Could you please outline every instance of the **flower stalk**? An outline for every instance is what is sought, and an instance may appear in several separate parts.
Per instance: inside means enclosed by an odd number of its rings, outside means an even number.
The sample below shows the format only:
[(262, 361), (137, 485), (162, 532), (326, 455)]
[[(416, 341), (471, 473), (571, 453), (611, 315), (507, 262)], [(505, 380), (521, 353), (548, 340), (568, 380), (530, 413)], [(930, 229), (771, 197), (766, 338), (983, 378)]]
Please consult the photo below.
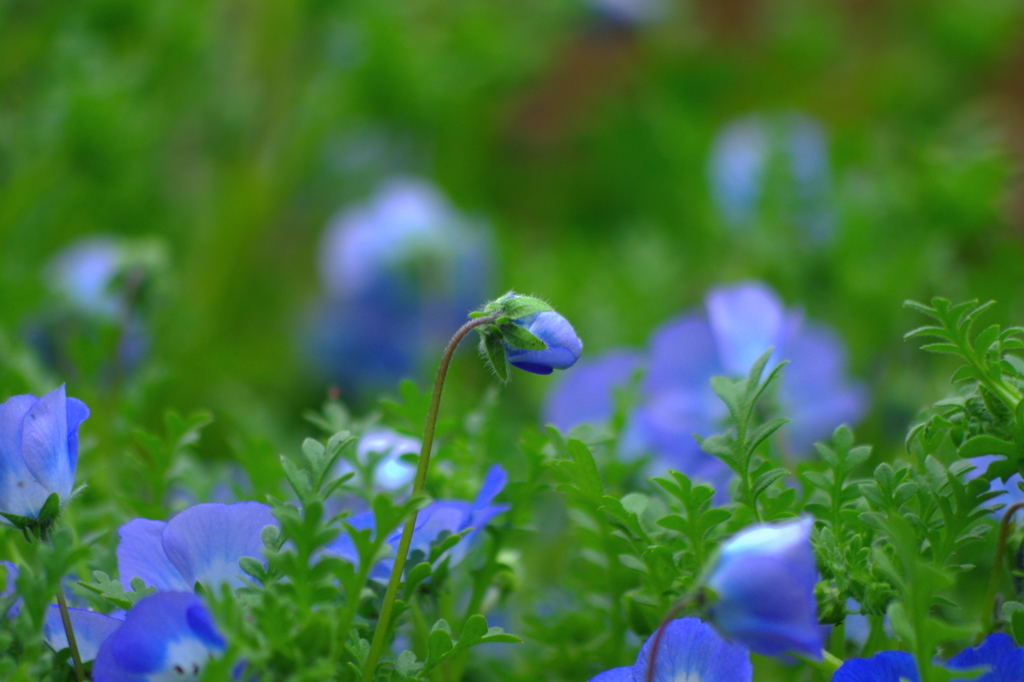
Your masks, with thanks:
[[(425, 486), (426, 478), (442, 393), (448, 369), (455, 350), (464, 337), (475, 328), (494, 323), (497, 318), (495, 314), (469, 320), (453, 335), (442, 356), (434, 384), (426, 421), (422, 446), (413, 487), (413, 496), (421, 494)], [(363, 671), (362, 682), (372, 682), (375, 676), (377, 665), (385, 644), (393, 609), (416, 523), (418, 512), (414, 511), (404, 526), (380, 614)]]
[(63, 587), (59, 587), (57, 593), (57, 598), (62, 620), (75, 670), (76, 678), (78, 682), (85, 682), (86, 678), (83, 665), (71, 621), (66, 600), (63, 591)]

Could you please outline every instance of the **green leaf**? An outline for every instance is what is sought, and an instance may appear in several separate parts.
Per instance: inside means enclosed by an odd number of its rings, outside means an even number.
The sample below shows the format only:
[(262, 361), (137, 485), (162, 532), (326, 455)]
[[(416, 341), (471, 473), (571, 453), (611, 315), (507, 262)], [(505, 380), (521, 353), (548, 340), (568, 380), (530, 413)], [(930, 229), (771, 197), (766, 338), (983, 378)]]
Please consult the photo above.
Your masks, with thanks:
[(989, 435), (978, 435), (962, 443), (957, 453), (960, 457), (966, 459), (984, 455), (1004, 455), (1017, 459), (1019, 455), (1018, 448), (1014, 443)]
[(51, 493), (47, 498), (38, 515), (38, 522), (41, 528), (49, 528), (60, 514), (60, 499), (58, 493)]
[(505, 348), (500, 337), (494, 333), (481, 331), (481, 345), (483, 354), (487, 360), (488, 364), (501, 382), (506, 383), (509, 379), (509, 368)]
[(537, 313), (554, 310), (551, 306), (542, 300), (533, 297), (523, 296), (519, 296), (505, 301), (502, 307), (504, 314), (513, 319), (519, 319)]
[(514, 323), (499, 327), (500, 332), (505, 343), (514, 348), (525, 350), (542, 350), (548, 347), (544, 342), (522, 326)]

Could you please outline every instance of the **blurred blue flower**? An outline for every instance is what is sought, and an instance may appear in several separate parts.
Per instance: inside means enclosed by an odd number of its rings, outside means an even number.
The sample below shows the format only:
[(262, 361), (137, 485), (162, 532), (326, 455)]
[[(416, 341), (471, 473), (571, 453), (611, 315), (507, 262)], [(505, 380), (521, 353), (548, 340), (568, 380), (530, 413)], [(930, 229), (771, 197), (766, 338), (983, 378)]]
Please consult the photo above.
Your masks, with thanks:
[(73, 243), (54, 257), (48, 269), (49, 281), (53, 289), (75, 307), (81, 311), (110, 318), (118, 318), (126, 314), (127, 303), (113, 286), (122, 266), (123, 250), (115, 239), (107, 237), (89, 237)]
[(545, 343), (548, 347), (542, 350), (523, 350), (505, 344), (507, 361), (514, 367), (537, 374), (546, 375), (551, 374), (554, 369), (566, 369), (573, 366), (579, 358), (582, 351), (583, 344), (566, 318), (554, 311), (544, 311), (514, 321)]
[(100, 647), (93, 668), (94, 682), (157, 682), (165, 680), (197, 680), (210, 657), (225, 649), (225, 642), (203, 602), (191, 592), (162, 592), (143, 598), (127, 614), (123, 625), (107, 638)]
[(758, 654), (773, 656), (796, 652), (820, 660), (823, 643), (823, 632), (817, 618), (817, 605), (814, 589), (820, 579), (810, 541), (814, 519), (805, 518), (783, 523), (751, 525), (723, 544), (705, 582), (717, 598), (709, 608), (710, 620), (722, 633)]
[[(28, 394), (13, 396), (0, 405), (0, 512), (35, 519), (51, 493), (57, 493), (63, 504), (72, 495), (78, 458), (78, 427), (90, 414), (84, 402), (66, 396), (65, 385), (61, 386), (40, 398)], [(0, 523), (6, 523), (0, 516)]]
[[(948, 661), (944, 666), (952, 671), (988, 668), (985, 673), (974, 679), (974, 682), (1019, 682), (1024, 679), (1024, 647), (1017, 647), (1011, 637), (1004, 633), (996, 633), (988, 636), (979, 646), (966, 649)], [(833, 682), (899, 682), (904, 678), (912, 682), (920, 682), (920, 676), (915, 660), (910, 653), (899, 651), (885, 651), (877, 654), (869, 659), (857, 658), (846, 661), (833, 675)], [(951, 682), (967, 682), (960, 678)]]
[(395, 178), (385, 183), (366, 203), (345, 210), (334, 219), (323, 236), (320, 254), (320, 272), (325, 295), (314, 311), (307, 344), (315, 362), (344, 387), (357, 393), (394, 386), (400, 379), (417, 375), (423, 363), (447, 340), (488, 293), (492, 258), (491, 235), (485, 225), (464, 216), (432, 185), (422, 180)]
[[(697, 618), (689, 617), (672, 621), (667, 624), (658, 650), (653, 679), (656, 682), (749, 682), (752, 678), (752, 667), (749, 653), (742, 647), (727, 643), (710, 627)], [(590, 682), (645, 682), (654, 639), (653, 634), (643, 646), (633, 666), (611, 669), (592, 678)]]
[(818, 122), (802, 114), (793, 113), (776, 116), (752, 115), (732, 121), (721, 129), (712, 145), (708, 171), (713, 200), (725, 223), (734, 229), (746, 230), (757, 224), (764, 213), (767, 197), (787, 200), (780, 219), (796, 223), (807, 237), (816, 242), (828, 240), (834, 228), (835, 216), (829, 203), (830, 177), (827, 138), (824, 130)]
[[(507, 475), (499, 465), (493, 465), (487, 474), (475, 501), (441, 500), (433, 502), (419, 512), (410, 547), (410, 555), (419, 550), (425, 557), (429, 556), (431, 545), (445, 537), (471, 529), (455, 546), (447, 551), (440, 559), (447, 558), (450, 566), (455, 566), (463, 560), (475, 538), (493, 518), (509, 509), (508, 505), (491, 503), (507, 482)], [(358, 554), (351, 537), (344, 532), (329, 548), (330, 552), (353, 563), (358, 563)], [(344, 521), (357, 530), (371, 529), (375, 527), (375, 519), (371, 511), (350, 516)], [(371, 578), (385, 581), (390, 575), (394, 559), (388, 558), (378, 563), (371, 572)], [(397, 550), (402, 531), (399, 527), (386, 540), (393, 553)]]
[(589, 0), (591, 10), (600, 17), (617, 26), (628, 27), (638, 27), (653, 23), (666, 16), (667, 8), (664, 0)]
[(778, 433), (787, 451), (796, 456), (811, 454), (814, 441), (827, 438), (840, 423), (855, 423), (866, 410), (867, 398), (864, 386), (850, 383), (846, 376), (846, 357), (842, 342), (831, 330), (805, 320), (799, 311), (787, 310), (773, 290), (759, 282), (743, 282), (710, 290), (705, 300), (705, 310), (671, 320), (653, 332), (645, 359), (630, 351), (619, 351), (583, 362), (552, 389), (545, 404), (545, 419), (565, 432), (582, 423), (601, 423), (612, 416), (614, 390), (625, 386), (638, 368), (646, 370), (639, 387), (640, 397), (622, 433), (620, 447), (625, 456), (654, 453), (660, 470), (671, 468), (711, 484), (722, 494), (734, 474), (724, 463), (701, 450), (692, 434), (707, 437), (721, 430), (728, 411), (710, 387), (710, 378), (716, 375), (744, 376), (756, 358), (770, 347), (775, 348), (770, 365), (789, 359), (778, 383), (775, 398), (782, 415), (792, 420)]
[[(401, 459), (406, 455), (419, 455), (422, 445), (420, 440), (400, 433), (388, 427), (376, 426), (367, 430), (360, 438), (356, 447), (356, 456), (361, 465), (366, 466), (374, 456), (378, 458), (373, 473), (373, 487), (378, 490), (395, 492), (403, 490), (412, 482), (415, 476), (416, 466)], [(336, 473), (340, 475), (352, 470), (352, 465), (342, 458), (336, 467)]]
[[(122, 620), (105, 614), (78, 608), (69, 608), (69, 616), (75, 633), (80, 655), (84, 662), (93, 660), (101, 643), (122, 624)], [(46, 611), (42, 630), (45, 640), (56, 652), (69, 647), (58, 604), (51, 604)], [(0, 599), (14, 594), (16, 581), (20, 572), (17, 566), (7, 561), (0, 561), (6, 569), (6, 587), (0, 594)], [(0, 612), (0, 617), (14, 617), (20, 612), (20, 599), (9, 608), (7, 613)]]
[[(1019, 485), (1024, 483), (1024, 479), (1019, 473), (1011, 476), (1004, 482), (998, 476), (992, 480), (989, 487), (989, 491), (1001, 493), (985, 504), (990, 506), (1000, 504), (1008, 507), (1017, 503), (1024, 503), (1024, 492)], [(966, 472), (963, 476), (965, 482), (973, 480), (986, 473), (990, 464), (997, 461), (1003, 461), (1004, 457), (993, 455), (987, 455), (967, 459), (975, 467)], [(992, 512), (997, 514), (1002, 512)]]
[(131, 590), (131, 580), (137, 576), (159, 591), (194, 590), (197, 582), (214, 589), (226, 583), (233, 589), (243, 585), (243, 575), (238, 563), (242, 557), (261, 558), (263, 553), (262, 531), (264, 527), (277, 524), (268, 505), (255, 502), (240, 502), (231, 504), (211, 503), (199, 504), (182, 511), (167, 522), (138, 518), (122, 526), (118, 532), (120, 540), (117, 551), (120, 580), (125, 590)]
[[(102, 644), (111, 634), (123, 625), (123, 620), (112, 616), (89, 610), (70, 607), (68, 611), (79, 652), (82, 661), (87, 662), (95, 659)], [(46, 612), (43, 627), (43, 635), (50, 647), (59, 652), (69, 646), (58, 604), (51, 604)]]

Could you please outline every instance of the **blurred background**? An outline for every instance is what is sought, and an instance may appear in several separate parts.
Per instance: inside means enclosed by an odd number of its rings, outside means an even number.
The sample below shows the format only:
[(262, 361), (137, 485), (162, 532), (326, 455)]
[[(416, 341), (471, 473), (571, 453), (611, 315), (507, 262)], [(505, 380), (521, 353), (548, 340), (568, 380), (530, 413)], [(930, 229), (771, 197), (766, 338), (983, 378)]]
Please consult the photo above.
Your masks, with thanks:
[[(0, 0), (0, 385), (4, 394), (43, 392), (61, 381), (93, 407), (92, 434), (109, 444), (130, 423), (157, 425), (165, 409), (210, 409), (216, 417), (199, 449), (210, 458), (297, 448), (303, 413), (335, 395), (360, 414), (407, 376), (426, 386), (443, 342), (467, 311), (510, 288), (546, 297), (576, 326), (588, 357), (619, 347), (642, 349), (660, 323), (700, 306), (710, 287), (757, 279), (775, 290), (787, 306), (834, 330), (849, 352), (849, 373), (871, 396), (857, 438), (895, 451), (920, 406), (946, 393), (943, 358), (925, 357), (901, 336), (923, 322), (900, 305), (906, 298), (996, 298), (995, 322), (1024, 323), (1024, 191), (1019, 172), (1024, 143), (1024, 2), (1013, 0), (421, 0), (246, 2), (230, 0), (83, 0), (75, 4)], [(493, 399), (506, 416), (500, 429), (538, 424), (551, 378), (519, 374)], [(453, 414), (479, 402), (495, 382), (468, 351), (455, 364), (446, 404)]]

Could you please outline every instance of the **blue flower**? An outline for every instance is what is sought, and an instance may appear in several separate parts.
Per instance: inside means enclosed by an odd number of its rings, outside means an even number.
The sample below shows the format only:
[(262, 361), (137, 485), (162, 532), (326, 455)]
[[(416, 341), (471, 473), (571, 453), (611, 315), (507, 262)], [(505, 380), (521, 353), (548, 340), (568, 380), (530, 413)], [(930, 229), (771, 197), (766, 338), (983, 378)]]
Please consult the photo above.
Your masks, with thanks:
[[(493, 499), (503, 488), (507, 480), (507, 475), (499, 465), (493, 465), (489, 471), (475, 501), (443, 500), (433, 502), (419, 512), (410, 547), (410, 554), (418, 550), (428, 557), (431, 545), (445, 536), (457, 534), (472, 529), (440, 559), (447, 558), (450, 566), (454, 566), (463, 560), (474, 540), (491, 519), (509, 509), (508, 505), (492, 504)], [(329, 551), (353, 563), (358, 563), (358, 554), (349, 534), (343, 534), (330, 546)], [(375, 521), (372, 511), (350, 516), (345, 522), (357, 530), (371, 529), (375, 527)], [(371, 577), (380, 580), (386, 580), (390, 574), (394, 559), (385, 559), (376, 565), (371, 572)], [(393, 552), (397, 551), (402, 529), (397, 529), (386, 540)]]
[[(68, 611), (79, 652), (82, 661), (87, 662), (95, 659), (102, 644), (110, 635), (123, 625), (123, 619), (92, 611), (70, 607)], [(58, 604), (51, 604), (47, 609), (43, 626), (43, 635), (48, 644), (57, 652), (69, 647)]]
[[(361, 436), (356, 447), (356, 458), (365, 467), (369, 462), (372, 455), (378, 457), (373, 474), (375, 490), (400, 491), (410, 484), (414, 479), (416, 467), (401, 458), (410, 454), (419, 455), (422, 445), (421, 441), (386, 427), (377, 426), (369, 429)], [(336, 469), (338, 475), (352, 471), (352, 466), (345, 460), (339, 460)]]
[(204, 503), (186, 509), (167, 522), (140, 518), (132, 520), (120, 528), (117, 555), (121, 583), (126, 590), (131, 589), (131, 580), (137, 576), (159, 591), (193, 590), (197, 582), (213, 589), (224, 583), (234, 588), (243, 586), (243, 576), (238, 564), (242, 557), (260, 558), (263, 553), (262, 529), (270, 525), (277, 525), (269, 506), (255, 502), (240, 502), (232, 504)]
[(547, 348), (540, 350), (523, 350), (505, 344), (507, 361), (513, 366), (532, 373), (544, 375), (551, 374), (554, 369), (566, 369), (573, 366), (579, 358), (582, 351), (583, 344), (566, 318), (554, 311), (545, 311), (527, 316), (514, 321), (546, 344)]
[[(122, 624), (122, 620), (105, 614), (77, 608), (69, 608), (69, 615), (81, 658), (85, 662), (93, 660), (102, 642)], [(56, 652), (69, 647), (58, 604), (51, 604), (45, 613), (42, 631), (46, 641)], [(0, 600), (14, 594), (16, 581), (20, 572), (17, 566), (7, 561), (0, 561), (6, 569), (6, 587), (0, 594)], [(0, 617), (15, 617), (20, 610), (21, 599), (9, 607), (7, 614), (0, 611)]]
[(620, 446), (625, 456), (655, 453), (662, 468), (673, 468), (725, 491), (733, 473), (720, 460), (703, 452), (692, 435), (710, 436), (720, 430), (728, 411), (710, 387), (710, 378), (716, 375), (745, 375), (754, 360), (770, 347), (775, 348), (771, 363), (789, 359), (774, 394), (781, 413), (792, 421), (778, 433), (788, 451), (798, 456), (810, 453), (813, 442), (828, 437), (838, 424), (857, 421), (868, 404), (864, 387), (849, 382), (845, 374), (845, 353), (841, 341), (827, 328), (805, 321), (799, 312), (787, 310), (771, 288), (756, 282), (744, 282), (710, 290), (703, 313), (693, 313), (669, 321), (653, 333), (645, 359), (630, 352), (617, 351), (606, 360), (592, 360), (576, 369), (550, 392), (545, 409), (546, 419), (565, 432), (580, 423), (604, 421), (611, 416), (613, 391), (625, 385), (638, 367), (646, 369), (640, 388), (640, 401), (629, 418)]
[[(749, 682), (752, 678), (752, 667), (749, 654), (744, 648), (725, 642), (713, 629), (696, 618), (689, 617), (672, 621), (667, 624), (658, 650), (653, 677), (654, 682)], [(592, 678), (590, 682), (645, 682), (654, 639), (653, 635), (643, 646), (633, 666), (611, 669)]]
[(402, 378), (418, 375), (421, 368), (465, 320), (466, 314), (482, 301), (488, 292), (492, 257), (490, 232), (481, 224), (462, 215), (432, 184), (419, 180), (398, 177), (382, 185), (370, 200), (343, 212), (333, 220), (324, 235), (320, 253), (320, 272), (325, 294), (314, 313), (307, 344), (314, 360), (344, 387), (359, 393), (393, 386)]
[[(1024, 492), (1019, 485), (1024, 482), (1020, 473), (1011, 475), (1005, 482), (997, 477), (992, 479), (989, 487), (989, 491), (1001, 493), (985, 504), (990, 505), (1002, 504), (1008, 507), (1014, 504), (1024, 502)], [(988, 466), (994, 462), (1004, 460), (1002, 456), (990, 455), (986, 455), (967, 459), (974, 467), (963, 475), (965, 482), (973, 480), (986, 473)]]
[(724, 543), (706, 581), (717, 599), (709, 608), (710, 619), (724, 635), (741, 643), (755, 653), (772, 656), (796, 653), (820, 659), (823, 643), (823, 633), (817, 619), (814, 587), (820, 579), (810, 541), (813, 519), (804, 518), (780, 524), (759, 524), (748, 527)]
[(713, 200), (725, 223), (735, 230), (748, 230), (763, 217), (767, 197), (783, 200), (781, 220), (795, 222), (812, 241), (820, 242), (828, 239), (833, 232), (835, 217), (830, 204), (830, 176), (826, 134), (821, 125), (809, 117), (798, 114), (770, 117), (754, 115), (732, 121), (723, 127), (713, 143), (708, 170)]
[(123, 625), (107, 638), (100, 647), (93, 668), (93, 682), (158, 682), (162, 680), (196, 680), (210, 658), (225, 648), (225, 642), (203, 602), (191, 592), (164, 592), (149, 596), (139, 601), (127, 614)]
[[(1018, 682), (1024, 679), (1024, 647), (1016, 647), (1012, 637), (1003, 633), (997, 633), (988, 636), (979, 646), (966, 649), (948, 661), (944, 666), (952, 671), (988, 668), (985, 673), (974, 679), (974, 682)], [(915, 660), (910, 653), (899, 651), (888, 651), (877, 654), (869, 659), (859, 658), (848, 660), (834, 673), (833, 682), (899, 682), (904, 678), (912, 682), (919, 682), (920, 676)], [(953, 680), (953, 682), (966, 682), (963, 680)]]
[(56, 492), (62, 503), (72, 495), (78, 458), (78, 427), (90, 415), (87, 406), (77, 399), (66, 397), (65, 386), (61, 386), (41, 398), (30, 395), (16, 395), (0, 405), (0, 512), (35, 519), (49, 496)]

